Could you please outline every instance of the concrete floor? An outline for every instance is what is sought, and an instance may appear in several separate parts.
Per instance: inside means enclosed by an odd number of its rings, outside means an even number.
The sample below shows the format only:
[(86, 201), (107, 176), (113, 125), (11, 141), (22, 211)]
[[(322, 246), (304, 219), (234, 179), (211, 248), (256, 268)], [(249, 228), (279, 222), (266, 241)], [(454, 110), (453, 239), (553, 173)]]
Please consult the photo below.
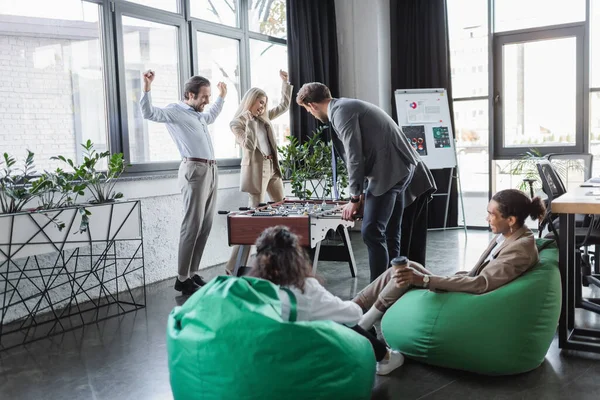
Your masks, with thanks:
[[(171, 280), (148, 285), (146, 309), (82, 328), (74, 331), (0, 353), (0, 399), (22, 400), (39, 399), (86, 399), (103, 400), (126, 399), (171, 399), (165, 339), (166, 320), (171, 309), (186, 300), (173, 291)], [(554, 341), (544, 363), (533, 372), (513, 377), (486, 377), (463, 372), (432, 367), (410, 361), (387, 377), (377, 377), (371, 399), (600, 399), (600, 355), (560, 351)], [(490, 235), (482, 231), (470, 231), (467, 241), (463, 230), (429, 233), (427, 267), (437, 274), (449, 274), (457, 270), (469, 270), (489, 241)], [(358, 234), (352, 235), (359, 272), (357, 279), (352, 279), (346, 263), (320, 262), (318, 273), (325, 279), (327, 288), (342, 298), (349, 299), (369, 282), (366, 250)], [(579, 315), (590, 324), (600, 325), (597, 315)], [(207, 278), (221, 272), (220, 267), (207, 272)]]

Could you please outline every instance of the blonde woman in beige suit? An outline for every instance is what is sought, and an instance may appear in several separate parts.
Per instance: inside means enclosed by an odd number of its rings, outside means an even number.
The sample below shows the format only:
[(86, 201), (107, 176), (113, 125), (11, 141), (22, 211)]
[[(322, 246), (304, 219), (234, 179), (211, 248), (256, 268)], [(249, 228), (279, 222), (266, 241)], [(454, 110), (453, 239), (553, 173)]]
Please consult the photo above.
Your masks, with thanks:
[[(270, 201), (283, 201), (284, 193), (281, 170), (279, 165), (276, 142), (271, 121), (287, 111), (289, 107), (293, 88), (288, 81), (288, 73), (281, 70), (279, 74), (282, 80), (281, 99), (280, 103), (272, 109), (268, 109), (268, 97), (262, 89), (256, 88), (249, 89), (244, 96), (230, 124), (231, 129), (242, 149), (240, 192), (249, 193), (249, 207), (255, 207), (264, 202), (268, 193)], [(228, 275), (233, 271), (239, 248), (238, 246), (234, 246), (232, 255), (226, 267)], [(247, 260), (248, 255), (244, 254), (243, 261)]]

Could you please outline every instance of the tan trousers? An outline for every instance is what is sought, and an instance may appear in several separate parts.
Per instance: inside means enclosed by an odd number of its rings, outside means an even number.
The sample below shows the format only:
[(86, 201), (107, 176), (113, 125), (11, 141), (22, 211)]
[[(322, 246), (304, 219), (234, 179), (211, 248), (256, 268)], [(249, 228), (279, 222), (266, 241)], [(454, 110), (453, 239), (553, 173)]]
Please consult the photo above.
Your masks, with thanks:
[[(270, 201), (277, 202), (283, 200), (284, 195), (284, 191), (282, 179), (278, 176), (274, 176), (273, 160), (268, 159), (263, 161), (262, 184), (261, 193), (253, 194), (249, 192), (249, 198), (248, 207), (256, 207), (261, 203), (265, 203), (265, 195), (268, 194)], [(234, 269), (240, 246), (236, 245), (232, 247), (232, 253), (229, 260), (226, 265), (226, 270), (231, 273)], [(242, 256), (242, 265), (246, 265), (250, 254), (250, 246), (244, 246), (244, 253)]]
[(184, 209), (184, 216), (181, 226), (178, 259), (178, 276), (192, 276), (199, 268), (203, 252), (212, 227), (213, 219), (215, 213), (218, 178), (217, 165), (185, 160), (180, 164), (178, 175), (178, 184), (183, 195)]
[[(392, 277), (394, 273), (394, 268), (389, 268), (360, 292), (353, 300), (355, 303), (359, 304), (364, 311), (368, 310), (373, 306), (384, 313), (390, 307), (403, 295), (413, 287), (409, 284), (401, 287), (397, 287)], [(422, 265), (416, 262), (410, 261), (410, 266), (424, 274), (431, 275)]]
[(265, 195), (268, 194), (270, 201), (277, 202), (283, 200), (284, 195), (284, 191), (282, 179), (278, 176), (274, 176), (273, 159), (268, 159), (263, 162), (261, 193), (249, 193), (249, 207), (255, 207), (259, 204), (265, 202)]

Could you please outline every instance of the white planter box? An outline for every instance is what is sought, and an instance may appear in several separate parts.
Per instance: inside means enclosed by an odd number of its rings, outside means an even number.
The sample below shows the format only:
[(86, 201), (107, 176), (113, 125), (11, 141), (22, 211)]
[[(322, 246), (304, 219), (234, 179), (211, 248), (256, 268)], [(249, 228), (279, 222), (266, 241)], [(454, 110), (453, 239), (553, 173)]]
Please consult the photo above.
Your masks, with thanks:
[[(36, 212), (25, 212), (14, 214), (0, 214), (0, 264), (8, 259), (16, 259), (89, 245), (92, 242), (112, 240), (116, 239), (121, 240), (136, 239), (141, 237), (141, 225), (139, 209), (139, 204), (135, 202), (116, 202), (97, 205), (86, 205), (85, 208), (90, 211), (88, 232), (78, 233), (82, 215), (76, 207)], [(60, 231), (52, 221), (53, 217), (64, 223), (65, 227)]]

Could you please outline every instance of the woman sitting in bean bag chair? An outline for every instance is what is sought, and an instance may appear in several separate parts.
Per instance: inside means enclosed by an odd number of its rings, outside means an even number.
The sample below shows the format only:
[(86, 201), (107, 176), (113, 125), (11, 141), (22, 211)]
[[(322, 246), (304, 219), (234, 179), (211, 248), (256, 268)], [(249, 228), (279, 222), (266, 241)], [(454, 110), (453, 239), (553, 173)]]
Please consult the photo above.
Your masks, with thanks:
[[(540, 261), (533, 232), (523, 223), (528, 216), (536, 220), (544, 216), (545, 208), (538, 196), (531, 201), (522, 191), (510, 189), (497, 192), (489, 203), (487, 220), (495, 236), (470, 272), (462, 271), (448, 277), (436, 276), (418, 263), (410, 262), (406, 266), (396, 269), (390, 268), (356, 296), (354, 301), (367, 311), (358, 324), (368, 331), (397, 300), (413, 288), (426, 288), (431, 291), (412, 291), (407, 297), (411, 307), (408, 311), (401, 300), (397, 307), (402, 309), (397, 313), (394, 306), (391, 322), (386, 316), (382, 324), (384, 336), (390, 345), (409, 355), (412, 351), (427, 363), (425, 354), (432, 354), (431, 349), (447, 355), (470, 351), (471, 343), (461, 343), (460, 339), (466, 340), (477, 335), (465, 334), (467, 330), (473, 331), (483, 324), (495, 324), (498, 336), (502, 335), (503, 321), (510, 320), (521, 313), (518, 305), (504, 313), (502, 300), (478, 302), (477, 298), (467, 294), (489, 294), (507, 285), (534, 267)], [(543, 326), (542, 342), (547, 342), (542, 358), (550, 343), (557, 322), (551, 319), (557, 318), (560, 305), (556, 263), (545, 267), (545, 275), (535, 278), (543, 282), (536, 289), (549, 306)], [(524, 367), (491, 368), (481, 371), (477, 362), (466, 365), (450, 360), (434, 360), (433, 364), (485, 373), (497, 374), (522, 372)], [(527, 308), (527, 297), (536, 294), (525, 292), (531, 288), (518, 291), (508, 288), (507, 296), (519, 297), (518, 303)], [(449, 334), (454, 335), (452, 344), (457, 348), (450, 351), (438, 348), (447, 343)], [(482, 336), (481, 341), (487, 344), (482, 353), (490, 353), (486, 349), (495, 347), (495, 343)], [(490, 316), (490, 322), (478, 320), (474, 309), (482, 315)], [(445, 302), (455, 304), (453, 309), (438, 313), (445, 307), (450, 308)], [(463, 299), (461, 305), (449, 300), (458, 297)], [(454, 326), (459, 319), (470, 326)], [(503, 315), (501, 322), (496, 319), (495, 313)], [(427, 321), (418, 314), (430, 314)], [(478, 354), (473, 357), (485, 358), (488, 354)], [(443, 295), (438, 292), (464, 292)], [(388, 339), (386, 327), (393, 331)], [(524, 331), (538, 329), (522, 326)], [(532, 314), (541, 313), (539, 309), (533, 309)], [(416, 296), (428, 294), (425, 300)], [(485, 303), (488, 308), (484, 310), (480, 306)], [(416, 328), (406, 324), (422, 325)], [(423, 329), (423, 332), (412, 332), (416, 329)], [(508, 340), (519, 341), (518, 336)], [(546, 299), (546, 291), (552, 295)], [(428, 308), (437, 308), (430, 313)], [(533, 365), (529, 360), (528, 368)]]

